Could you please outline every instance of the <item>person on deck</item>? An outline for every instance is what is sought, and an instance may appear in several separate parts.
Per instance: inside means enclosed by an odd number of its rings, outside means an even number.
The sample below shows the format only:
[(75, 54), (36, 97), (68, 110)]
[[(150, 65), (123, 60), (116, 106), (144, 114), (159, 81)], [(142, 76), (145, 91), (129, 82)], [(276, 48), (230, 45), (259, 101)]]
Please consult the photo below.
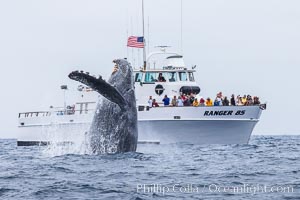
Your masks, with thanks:
[(244, 105), (242, 101), (242, 97), (239, 97), (238, 102), (237, 106), (238, 105), (239, 106), (243, 106)]
[(225, 96), (222, 103), (224, 107), (225, 106), (229, 106), (229, 99), (228, 101), (227, 96)]
[(149, 96), (148, 105), (150, 108), (152, 107), (153, 103), (152, 96)]
[(241, 99), (241, 102), (244, 106), (246, 104), (247, 100), (247, 98), (245, 94)]
[(199, 106), (205, 106), (205, 102), (204, 98), (200, 98), (199, 104), (200, 102)]
[(255, 96), (254, 96), (253, 100), (254, 98), (253, 105), (259, 105), (260, 103), (259, 97)]
[(199, 105), (199, 100), (198, 102), (197, 98), (195, 98), (193, 104), (194, 107), (198, 107)]
[(184, 102), (184, 106), (191, 106), (190, 96), (188, 95), (187, 94), (186, 99)]
[(212, 100), (208, 97), (206, 101), (206, 106), (213, 106), (213, 104)]
[(220, 100), (219, 102), (218, 97), (216, 97), (214, 101), (214, 104), (212, 105), (216, 106), (220, 106)]
[(195, 99), (195, 97), (193, 93), (190, 93), (190, 99), (189, 97), (190, 101), (190, 103), (192, 106)]
[(185, 107), (185, 103), (187, 98), (186, 94), (182, 93), (181, 95), (181, 99)]
[(177, 100), (176, 96), (174, 96), (171, 102), (171, 106), (177, 106)]
[(222, 106), (223, 104), (223, 97), (222, 92), (218, 92), (220, 93), (217, 93), (215, 101), (216, 101), (218, 102), (213, 104), (218, 104), (218, 106)]
[(184, 106), (183, 102), (181, 98), (181, 96), (178, 96), (177, 102), (177, 106), (180, 107)]
[(253, 100), (251, 96), (249, 95), (248, 94), (246, 104), (245, 105), (249, 106), (253, 105)]
[(152, 107), (159, 107), (159, 106), (155, 99), (153, 99), (152, 103)]
[(232, 93), (230, 101), (231, 106), (235, 106), (236, 105), (234, 93), (233, 95)]
[(169, 106), (170, 102), (170, 98), (167, 97), (167, 95), (165, 95), (163, 100), (162, 100), (164, 104), (164, 106)]

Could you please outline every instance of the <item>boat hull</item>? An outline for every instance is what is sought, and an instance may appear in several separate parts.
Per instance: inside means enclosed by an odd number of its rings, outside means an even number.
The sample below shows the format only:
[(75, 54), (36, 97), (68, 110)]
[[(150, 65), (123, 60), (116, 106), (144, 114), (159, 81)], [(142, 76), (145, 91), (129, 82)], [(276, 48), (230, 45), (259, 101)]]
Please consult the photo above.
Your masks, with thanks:
[[(184, 107), (152, 108), (148, 109), (145, 107), (139, 109), (138, 115), (139, 143), (146, 143), (165, 144), (183, 142), (194, 144), (247, 144), (254, 128), (260, 117), (262, 111), (259, 106), (225, 106), (223, 107)], [(59, 116), (53, 115), (49, 117), (31, 118), (20, 118), (19, 134), (18, 141), (18, 145), (48, 144), (48, 142), (76, 142), (85, 140), (85, 134), (89, 129), (92, 119), (93, 113), (82, 115), (71, 115)]]
[(247, 144), (254, 128), (257, 122), (253, 120), (245, 120), (241, 121), (233, 120), (201, 120), (187, 121), (183, 120), (179, 121), (173, 121), (143, 121), (139, 122), (139, 140), (142, 141), (158, 142), (161, 144), (175, 143), (180, 142), (184, 142), (194, 144)]

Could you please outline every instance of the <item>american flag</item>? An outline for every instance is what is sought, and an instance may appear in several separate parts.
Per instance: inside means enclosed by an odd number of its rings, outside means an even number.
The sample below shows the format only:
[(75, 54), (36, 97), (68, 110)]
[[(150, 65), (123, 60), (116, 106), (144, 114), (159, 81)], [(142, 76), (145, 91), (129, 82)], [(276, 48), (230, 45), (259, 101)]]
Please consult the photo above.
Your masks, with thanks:
[(127, 46), (130, 47), (140, 48), (144, 48), (144, 37), (130, 36), (128, 39)]

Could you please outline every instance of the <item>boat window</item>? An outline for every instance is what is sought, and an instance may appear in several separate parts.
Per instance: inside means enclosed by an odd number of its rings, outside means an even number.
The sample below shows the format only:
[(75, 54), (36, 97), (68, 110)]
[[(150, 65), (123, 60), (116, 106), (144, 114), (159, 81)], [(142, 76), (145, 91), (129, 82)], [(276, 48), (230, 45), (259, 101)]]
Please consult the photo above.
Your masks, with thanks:
[(165, 82), (168, 77), (167, 73), (157, 72), (147, 72), (145, 75), (145, 81), (143, 82)]
[(143, 82), (155, 82), (157, 79), (158, 74), (153, 72), (147, 72), (145, 75), (145, 81)]
[(186, 72), (179, 72), (179, 77), (180, 81), (187, 81), (187, 77)]
[(157, 78), (156, 81), (159, 82), (166, 82), (167, 77), (168, 77), (167, 73), (158, 72), (160, 73), (155, 73), (157, 74)]
[(187, 73), (189, 74), (189, 80), (193, 82), (195, 81), (194, 78), (193, 73), (191, 72)]
[(169, 82), (176, 82), (177, 81), (177, 77), (176, 72), (169, 72), (168, 75)]
[(136, 73), (135, 76), (135, 82), (141, 82), (142, 77), (142, 73)]

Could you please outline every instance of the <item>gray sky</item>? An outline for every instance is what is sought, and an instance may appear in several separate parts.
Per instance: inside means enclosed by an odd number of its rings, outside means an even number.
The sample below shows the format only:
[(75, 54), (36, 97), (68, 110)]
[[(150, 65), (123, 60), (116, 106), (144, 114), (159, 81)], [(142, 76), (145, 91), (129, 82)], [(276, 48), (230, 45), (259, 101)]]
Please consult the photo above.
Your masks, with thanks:
[[(127, 56), (126, 40), (128, 34), (141, 35), (141, 0), (108, 1), (100, 0), (26, 0), (1, 0), (0, 5), (0, 37), (1, 97), (0, 138), (14, 138), (17, 130), (17, 116), (19, 112), (47, 110), (50, 105), (62, 105), (63, 96), (59, 86), (67, 83), (70, 87), (78, 85), (67, 78), (68, 73), (75, 69), (81, 69), (108, 77), (112, 69), (112, 60), (116, 58), (122, 58)], [(197, 64), (197, 81), (202, 89), (202, 95), (214, 97), (217, 92), (221, 91), (228, 96), (233, 93), (238, 94), (250, 94), (260, 96), (262, 101), (268, 101), (268, 109), (263, 114), (259, 123), (254, 130), (255, 134), (291, 134), (300, 133), (299, 117), (300, 82), (298, 77), (300, 73), (300, 1), (294, 0), (253, 0), (249, 1), (233, 0), (213, 0), (207, 1), (183, 0), (183, 52), (186, 64), (190, 66)], [(150, 50), (157, 45), (171, 45), (172, 49), (180, 51), (180, 0), (167, 1), (151, 0), (145, 0), (145, 17), (147, 22), (149, 17), (150, 38), (146, 29), (146, 39), (150, 39)]]

